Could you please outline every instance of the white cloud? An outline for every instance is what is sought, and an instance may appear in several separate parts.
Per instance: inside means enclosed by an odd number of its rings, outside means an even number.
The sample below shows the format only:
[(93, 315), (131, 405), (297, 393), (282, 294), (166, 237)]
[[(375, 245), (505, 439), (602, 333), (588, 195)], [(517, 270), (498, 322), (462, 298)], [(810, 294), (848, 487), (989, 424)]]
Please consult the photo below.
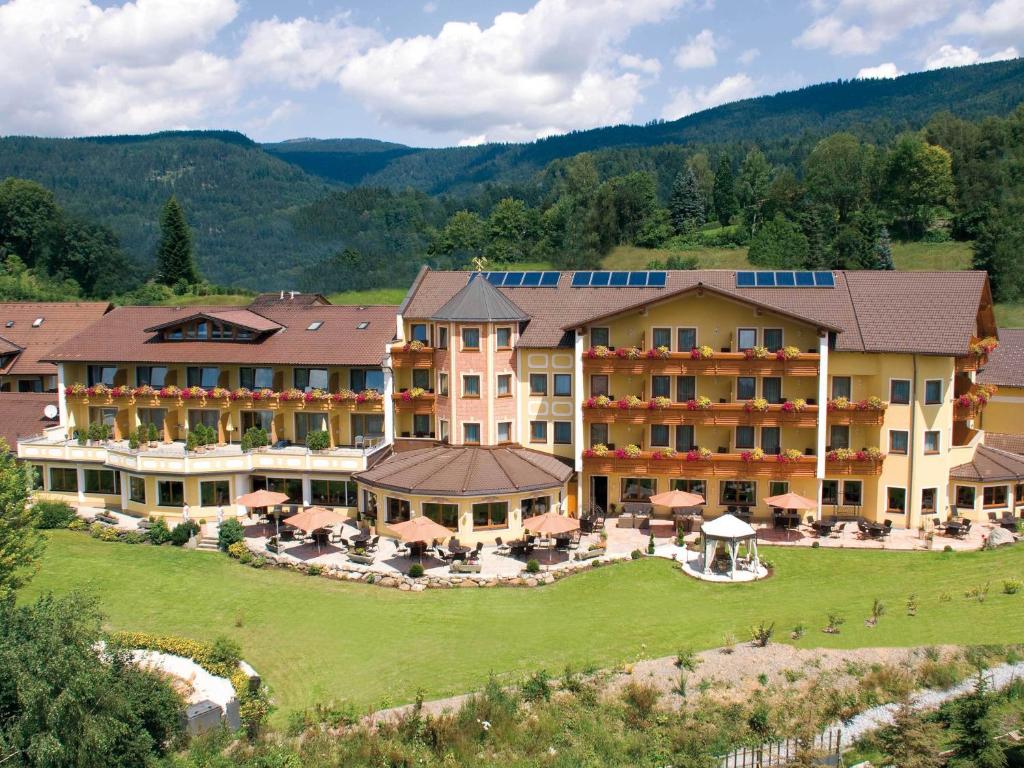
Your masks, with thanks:
[(932, 70), (947, 67), (954, 67), (986, 62), (1001, 61), (1016, 58), (1020, 55), (1017, 49), (1011, 46), (983, 57), (976, 49), (966, 45), (960, 46), (945, 44), (928, 56), (925, 62), (925, 69)]
[(678, 90), (667, 105), (663, 108), (662, 115), (665, 119), (674, 120), (699, 111), (730, 102), (750, 97), (757, 94), (757, 84), (745, 73), (738, 73), (727, 77), (711, 87), (700, 87), (696, 88), (684, 87)]
[(743, 51), (738, 57), (738, 61), (747, 66), (760, 56), (760, 50), (757, 48), (751, 48)]
[[(797, 46), (812, 49), (826, 49), (836, 55), (861, 55), (875, 53), (885, 44), (896, 39), (906, 30), (931, 23), (941, 18), (947, 13), (951, 0), (854, 0), (841, 0), (830, 13), (817, 17), (794, 41)], [(824, 4), (820, 4), (814, 8), (819, 14), (824, 12)]]
[(344, 65), (361, 52), (380, 41), (379, 35), (372, 30), (348, 24), (346, 17), (340, 16), (324, 23), (302, 17), (286, 22), (274, 18), (254, 23), (250, 26), (241, 48), (239, 63), (251, 77), (286, 82), (296, 88), (311, 88), (323, 82), (336, 81)]
[(856, 75), (856, 79), (892, 79), (906, 73), (901, 70), (892, 62), (886, 62), (876, 66), (861, 68)]
[(713, 67), (717, 62), (716, 49), (719, 45), (715, 39), (713, 32), (709, 29), (704, 29), (678, 50), (675, 59), (676, 65), (682, 69), (691, 69)]
[(473, 137), (484, 132), (492, 140), (515, 140), (630, 120), (647, 79), (621, 66), (619, 46), (637, 26), (665, 19), (686, 0), (540, 0), (525, 13), (501, 12), (487, 28), (474, 23), (447, 22), (438, 34), (396, 39), (353, 58), (341, 69), (340, 86), (385, 120), (433, 131), (457, 131)]
[(859, 25), (846, 23), (836, 16), (830, 15), (816, 20), (799, 35), (794, 42), (798, 46), (811, 49), (827, 48), (832, 53), (843, 55), (865, 54), (877, 52), (883, 41), (872, 35)]
[(618, 63), (621, 68), (629, 70), (633, 70), (657, 77), (661, 70), (661, 62), (656, 58), (648, 58), (633, 54), (622, 54), (618, 59)]
[(1003, 40), (1017, 40), (1024, 32), (1024, 0), (995, 0), (983, 11), (979, 12), (976, 8), (971, 8), (960, 13), (949, 27), (951, 33), (977, 35), (985, 38)]
[(458, 142), (458, 146), (465, 147), (479, 146), (487, 142), (487, 134), (478, 134), (478, 135), (467, 137)]
[(201, 49), (234, 19), (240, 9), (236, 0), (143, 0), (105, 8), (86, 0), (13, 0), (0, 6), (0, 132), (54, 135), (145, 131), (205, 124), (212, 114), (231, 105), (242, 87), (228, 60)]
[(436, 11), (438, 7), (436, 2), (428, 2), (423, 5), (422, 9), (425, 14), (432, 14)]

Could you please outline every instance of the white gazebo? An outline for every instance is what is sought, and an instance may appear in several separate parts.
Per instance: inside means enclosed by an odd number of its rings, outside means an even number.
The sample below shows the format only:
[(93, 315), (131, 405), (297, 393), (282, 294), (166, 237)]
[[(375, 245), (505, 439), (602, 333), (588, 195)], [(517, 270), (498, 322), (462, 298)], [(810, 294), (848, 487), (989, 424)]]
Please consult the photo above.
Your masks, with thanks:
[[(758, 558), (756, 532), (749, 524), (730, 514), (727, 514), (701, 525), (701, 548), (702, 556), (699, 569), (693, 567), (694, 575), (703, 578), (714, 578), (712, 571), (712, 564), (719, 545), (725, 546), (730, 558), (729, 580), (754, 580), (768, 573), (761, 565)], [(740, 546), (745, 544), (749, 561), (738, 571), (738, 558)]]

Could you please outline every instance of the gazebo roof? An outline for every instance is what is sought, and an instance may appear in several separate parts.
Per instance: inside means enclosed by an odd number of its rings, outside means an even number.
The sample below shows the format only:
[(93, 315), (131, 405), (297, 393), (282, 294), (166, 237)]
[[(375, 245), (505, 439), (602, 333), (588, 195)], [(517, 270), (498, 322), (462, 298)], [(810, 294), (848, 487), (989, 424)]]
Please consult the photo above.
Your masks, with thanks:
[(737, 540), (756, 537), (756, 532), (749, 524), (730, 514), (726, 514), (711, 521), (702, 524), (701, 531), (705, 537), (723, 540)]

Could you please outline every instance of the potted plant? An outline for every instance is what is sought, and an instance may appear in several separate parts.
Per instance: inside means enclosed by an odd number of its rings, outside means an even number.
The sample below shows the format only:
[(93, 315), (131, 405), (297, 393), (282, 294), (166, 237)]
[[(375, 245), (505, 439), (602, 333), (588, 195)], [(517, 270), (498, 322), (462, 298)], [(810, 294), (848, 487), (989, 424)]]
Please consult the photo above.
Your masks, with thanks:
[(321, 430), (308, 433), (306, 437), (306, 444), (308, 449), (315, 453), (323, 452), (329, 448), (330, 438), (328, 432)]
[(348, 554), (349, 561), (359, 564), (366, 565), (373, 565), (374, 559), (372, 555), (368, 554), (365, 548), (358, 547), (351, 550)]

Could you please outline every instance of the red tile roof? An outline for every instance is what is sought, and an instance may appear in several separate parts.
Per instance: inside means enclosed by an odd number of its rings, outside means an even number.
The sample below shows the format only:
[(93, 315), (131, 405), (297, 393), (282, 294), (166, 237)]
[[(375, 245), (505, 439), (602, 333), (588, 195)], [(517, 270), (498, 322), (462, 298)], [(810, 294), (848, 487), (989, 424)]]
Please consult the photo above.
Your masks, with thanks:
[[(15, 375), (56, 375), (56, 369), (51, 363), (45, 362), (51, 349), (63, 343), (89, 326), (110, 309), (111, 305), (103, 302), (62, 303), (56, 302), (15, 302), (0, 304), (0, 335), (7, 342), (23, 349), (1, 373)], [(33, 327), (33, 323), (41, 317), (43, 322), (37, 327)]]
[(978, 482), (1015, 481), (1024, 480), (1024, 456), (1004, 451), (984, 444), (977, 447), (972, 461), (952, 468), (950, 472), (950, 479)]
[(984, 444), (1003, 451), (1018, 454), (1024, 454), (1024, 435), (1004, 433), (996, 433), (986, 431), (984, 437)]
[(1000, 328), (998, 331), (999, 347), (989, 356), (989, 360), (979, 373), (978, 380), (982, 383), (1013, 387), (1024, 387), (1024, 328)]
[[(839, 328), (836, 348), (840, 351), (883, 351), (946, 355), (967, 354), (970, 339), (978, 333), (979, 306), (988, 301), (987, 275), (978, 271), (946, 272), (835, 271), (835, 288), (736, 288), (735, 271), (727, 270), (668, 271), (665, 288), (571, 287), (572, 272), (562, 272), (557, 287), (502, 287), (498, 289), (531, 317), (518, 343), (524, 347), (553, 347), (563, 345), (565, 328), (586, 323), (589, 319), (628, 309), (702, 284), (741, 301), (751, 301), (821, 326)], [(403, 317), (412, 319), (429, 318), (467, 284), (469, 272), (422, 271), (403, 305)]]
[(169, 321), (147, 328), (145, 332), (156, 332), (175, 325), (193, 320), (207, 319), (226, 323), (259, 333), (272, 331), (281, 329), (281, 325), (270, 320), (265, 317), (247, 309), (225, 310), (196, 312), (186, 317)]
[(15, 450), (17, 440), (41, 433), (44, 429), (54, 426), (58, 423), (56, 419), (45, 418), (44, 410), (47, 405), (57, 406), (57, 395), (36, 393), (1, 393), (0, 398), (0, 438), (6, 441), (11, 451)]
[[(49, 359), (68, 362), (123, 363), (243, 363), (276, 365), (357, 365), (376, 366), (381, 365), (386, 345), (396, 336), (395, 306), (365, 306), (298, 304), (267, 304), (251, 310), (234, 307), (121, 307), (113, 310), (75, 338), (52, 351)], [(161, 341), (145, 330), (200, 314), (213, 314), (225, 317), (238, 312), (259, 316), (281, 328), (250, 342), (220, 341)], [(306, 330), (314, 322), (323, 322), (317, 330)]]

